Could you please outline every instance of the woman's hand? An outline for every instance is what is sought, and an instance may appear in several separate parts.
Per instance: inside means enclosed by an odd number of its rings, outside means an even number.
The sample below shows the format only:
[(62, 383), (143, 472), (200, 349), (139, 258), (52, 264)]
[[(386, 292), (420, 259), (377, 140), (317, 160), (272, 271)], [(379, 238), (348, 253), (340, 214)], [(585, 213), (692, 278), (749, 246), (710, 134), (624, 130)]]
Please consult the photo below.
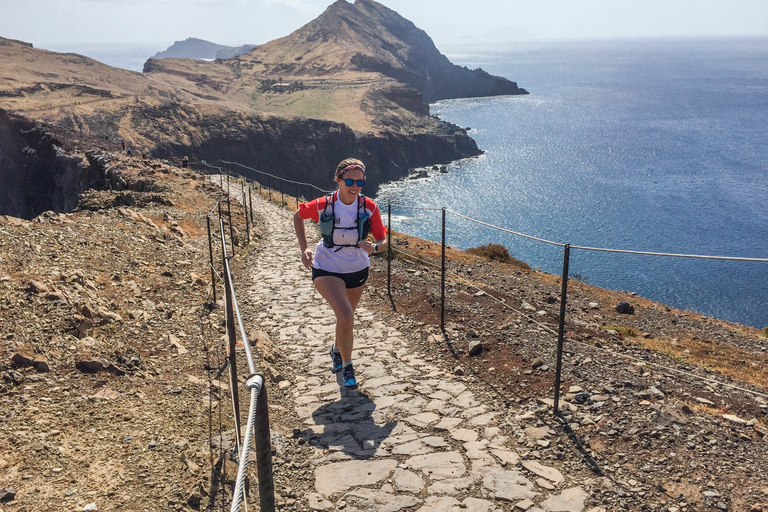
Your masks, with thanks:
[(302, 252), (301, 257), (301, 259), (303, 264), (307, 269), (311, 269), (312, 267), (313, 254), (310, 248), (308, 247)]
[(374, 247), (374, 243), (366, 239), (358, 242), (358, 247), (362, 249), (369, 254), (373, 254), (375, 252)]

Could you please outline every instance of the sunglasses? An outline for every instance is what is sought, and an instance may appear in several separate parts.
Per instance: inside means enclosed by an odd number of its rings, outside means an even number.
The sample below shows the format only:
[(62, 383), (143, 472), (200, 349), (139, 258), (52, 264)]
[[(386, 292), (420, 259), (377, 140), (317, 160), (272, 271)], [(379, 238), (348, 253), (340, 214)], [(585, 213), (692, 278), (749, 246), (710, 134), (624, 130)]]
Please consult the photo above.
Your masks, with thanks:
[(343, 180), (344, 183), (349, 187), (353, 186), (353, 184), (357, 186), (358, 187), (363, 187), (367, 180), (361, 179), (356, 180), (349, 178)]

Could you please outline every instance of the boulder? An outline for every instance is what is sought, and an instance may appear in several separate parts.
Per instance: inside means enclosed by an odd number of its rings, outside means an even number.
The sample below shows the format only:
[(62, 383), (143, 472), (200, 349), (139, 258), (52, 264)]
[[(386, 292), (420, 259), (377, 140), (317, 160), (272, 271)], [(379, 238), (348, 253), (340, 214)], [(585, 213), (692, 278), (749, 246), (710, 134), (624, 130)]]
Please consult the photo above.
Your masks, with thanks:
[(5, 488), (7, 489), (0, 489), (0, 502), (5, 503), (9, 502), (15, 499), (16, 493), (15, 491)]
[(21, 367), (32, 366), (36, 368), (39, 373), (50, 372), (50, 367), (47, 358), (41, 354), (37, 354), (29, 347), (20, 347), (16, 352), (12, 354), (11, 359), (16, 367)]
[(106, 365), (102, 359), (98, 358), (87, 352), (76, 354), (75, 363), (77, 369), (85, 373), (96, 373), (104, 369)]
[(30, 347), (19, 347), (17, 351), (11, 355), (11, 359), (14, 364), (18, 367), (22, 367), (29, 366), (33, 365), (34, 361), (36, 355)]
[(626, 301), (620, 301), (615, 308), (618, 313), (623, 314), (634, 314), (634, 307), (631, 305)]
[(44, 295), (49, 292), (49, 288), (44, 284), (38, 281), (33, 280), (29, 282), (29, 291), (30, 291), (39, 295)]
[(94, 326), (93, 319), (79, 314), (74, 314), (74, 321), (76, 325), (77, 332), (76, 336), (81, 339), (90, 335), (92, 331)]

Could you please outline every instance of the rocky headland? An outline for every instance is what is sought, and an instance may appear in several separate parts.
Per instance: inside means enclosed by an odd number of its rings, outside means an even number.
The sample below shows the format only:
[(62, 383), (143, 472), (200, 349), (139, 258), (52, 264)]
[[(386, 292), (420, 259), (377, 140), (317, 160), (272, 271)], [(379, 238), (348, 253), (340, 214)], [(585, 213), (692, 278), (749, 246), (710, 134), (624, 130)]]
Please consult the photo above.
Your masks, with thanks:
[(256, 45), (242, 45), (235, 47), (217, 44), (197, 38), (190, 37), (183, 41), (177, 41), (164, 51), (158, 52), (152, 57), (156, 59), (169, 58), (213, 59), (219, 58), (226, 59), (245, 54), (254, 49)]
[[(353, 4), (339, 0), (313, 21), (288, 36), (259, 46), (245, 55), (210, 62), (177, 58), (148, 59), (143, 73), (112, 68), (87, 57), (40, 50), (21, 42), (0, 38), (0, 106), (3, 122), (33, 123), (38, 131), (57, 134), (59, 148), (69, 145), (82, 160), (81, 139), (98, 139), (114, 148), (123, 140), (132, 151), (166, 159), (183, 157), (212, 162), (222, 159), (237, 161), (266, 172), (328, 188), (335, 163), (352, 154), (368, 163), (369, 195), (383, 182), (405, 177), (411, 168), (444, 163), (482, 153), (465, 129), (429, 116), (429, 102), (444, 98), (527, 93), (505, 78), (451, 64), (436, 48), (427, 34), (393, 11), (372, 0), (359, 0)], [(59, 155), (28, 155), (13, 144), (0, 155), (13, 168), (18, 182), (18, 171), (39, 168), (39, 161), (57, 159)], [(18, 215), (27, 210), (27, 206), (0, 204), (0, 212)], [(14, 127), (1, 129), (23, 138)], [(18, 188), (8, 189), (6, 195), (15, 196)]]

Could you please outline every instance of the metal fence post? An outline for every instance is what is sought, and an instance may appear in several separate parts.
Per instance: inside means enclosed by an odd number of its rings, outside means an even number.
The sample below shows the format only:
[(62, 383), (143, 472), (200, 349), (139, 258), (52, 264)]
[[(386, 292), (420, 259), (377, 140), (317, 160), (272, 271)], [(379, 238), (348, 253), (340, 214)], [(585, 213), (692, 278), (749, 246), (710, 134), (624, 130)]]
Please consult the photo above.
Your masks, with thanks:
[(559, 403), (562, 367), (562, 358), (564, 338), (565, 316), (566, 309), (567, 289), (569, 265), (570, 244), (564, 245), (564, 256), (562, 278), (560, 313), (557, 352), (554, 405), (554, 414), (558, 414), (559, 410)]
[(208, 241), (209, 255), (209, 259), (211, 270), (211, 279), (212, 289), (213, 303), (215, 306), (217, 301), (216, 296), (216, 288), (214, 266), (212, 248), (212, 241), (210, 223), (210, 216), (206, 214), (207, 227)]
[(245, 181), (241, 185), (242, 201), (244, 210), (244, 214), (246, 227), (246, 244), (250, 244), (250, 227), (247, 207), (245, 191)]
[(387, 230), (387, 284), (388, 294), (391, 299), (391, 263), (392, 257), (391, 234), (391, 213), (392, 207), (391, 203), (388, 203)]
[(233, 232), (233, 221), (231, 207), (231, 199), (228, 193), (227, 199), (229, 224), (230, 236), (232, 247), (232, 257), (236, 256), (235, 255), (235, 242)]
[(260, 510), (264, 512), (275, 512), (275, 504), (272, 461), (268, 406), (266, 385), (263, 385), (257, 398), (257, 412), (255, 426), (257, 462), (260, 500)]
[(446, 262), (446, 210), (443, 206), (442, 211), (442, 219), (441, 224), (442, 228), (441, 247), (441, 321), (440, 326), (442, 334), (445, 334), (445, 284)]
[(236, 330), (234, 318), (234, 311), (232, 297), (232, 289), (229, 272), (224, 235), (223, 219), (220, 219), (220, 225), (222, 240), (222, 252), (225, 288), (226, 327), (228, 338), (228, 354), (232, 396), (236, 427), (236, 436), (238, 448), (242, 445), (238, 384), (236, 362)]
[(251, 192), (252, 188), (249, 182), (248, 191), (248, 200), (250, 211), (251, 223), (253, 223), (253, 214), (252, 197)]
[(296, 186), (296, 207), (298, 210), (299, 206), (299, 185), (297, 181)]

